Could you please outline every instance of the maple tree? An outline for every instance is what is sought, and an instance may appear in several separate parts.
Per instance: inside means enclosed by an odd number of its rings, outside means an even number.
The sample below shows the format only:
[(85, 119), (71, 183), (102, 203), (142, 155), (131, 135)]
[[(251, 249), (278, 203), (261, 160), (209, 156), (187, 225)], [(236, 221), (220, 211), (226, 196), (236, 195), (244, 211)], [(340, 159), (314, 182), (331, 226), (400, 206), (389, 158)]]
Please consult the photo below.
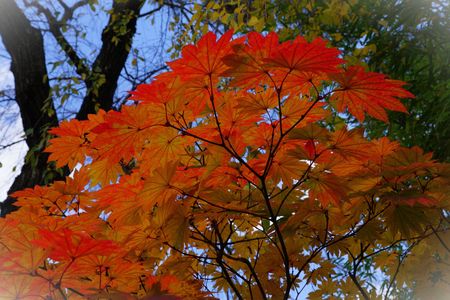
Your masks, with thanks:
[[(184, 30), (173, 33), (177, 42), (172, 47), (178, 50), (189, 41), (196, 40), (204, 33), (212, 28), (217, 31), (230, 28), (238, 32), (245, 33), (250, 31), (267, 32), (276, 30), (282, 40), (292, 39), (298, 35), (302, 35), (308, 38), (323, 37), (341, 50), (344, 58), (355, 65), (362, 65), (375, 72), (379, 72), (411, 84), (406, 88), (415, 95), (416, 99), (403, 101), (410, 115), (393, 112), (389, 113), (390, 123), (380, 122), (373, 118), (366, 118), (362, 126), (368, 136), (375, 138), (387, 136), (409, 147), (416, 145), (427, 151), (432, 151), (435, 159), (450, 162), (450, 131), (448, 125), (450, 118), (450, 94), (446, 92), (450, 83), (450, 74), (447, 67), (450, 63), (450, 7), (445, 0), (430, 1), (386, 0), (299, 0), (292, 1), (274, 0), (231, 1), (227, 0), (202, 0), (197, 2), (191, 10), (193, 13), (186, 23), (180, 22)], [(358, 127), (359, 121), (350, 115), (346, 121)]]
[(349, 113), (361, 121), (367, 115), (387, 122), (385, 109), (406, 112), (399, 98), (414, 97), (402, 87), (405, 83), (350, 65), (340, 58), (340, 52), (319, 38), (309, 42), (301, 36), (292, 41), (279, 42), (277, 34), (250, 33), (234, 40), (230, 31), (218, 38), (209, 32), (197, 44), (184, 47), (181, 58), (169, 63), (171, 71), (160, 74), (151, 83), (138, 86), (130, 98), (136, 102), (117, 111), (100, 112), (83, 120), (64, 121), (50, 132), (55, 135), (46, 151), (58, 166), (68, 166), (73, 172), (65, 180), (16, 192), (20, 209), (0, 221), (0, 279), (5, 282), (0, 291), (7, 298), (34, 299), (38, 297), (60, 299), (85, 298), (150, 299), (154, 296), (169, 295), (183, 299), (211, 298), (229, 292), (237, 299), (287, 299), (308, 292), (308, 298), (340, 297), (365, 299), (390, 296), (402, 289), (414, 289), (418, 295), (448, 291), (449, 238), (448, 215), (450, 176), (449, 166), (435, 161), (418, 147), (406, 148), (387, 138), (368, 140), (361, 129), (348, 128), (340, 120), (339, 113)]

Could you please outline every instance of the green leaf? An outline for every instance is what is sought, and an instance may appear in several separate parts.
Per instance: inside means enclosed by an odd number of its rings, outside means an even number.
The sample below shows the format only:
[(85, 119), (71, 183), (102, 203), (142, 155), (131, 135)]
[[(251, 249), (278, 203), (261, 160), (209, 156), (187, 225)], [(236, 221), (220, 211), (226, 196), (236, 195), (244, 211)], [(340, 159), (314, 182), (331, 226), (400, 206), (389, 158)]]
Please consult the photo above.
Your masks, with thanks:
[(64, 94), (61, 99), (61, 104), (64, 104), (67, 99), (69, 98), (69, 94)]

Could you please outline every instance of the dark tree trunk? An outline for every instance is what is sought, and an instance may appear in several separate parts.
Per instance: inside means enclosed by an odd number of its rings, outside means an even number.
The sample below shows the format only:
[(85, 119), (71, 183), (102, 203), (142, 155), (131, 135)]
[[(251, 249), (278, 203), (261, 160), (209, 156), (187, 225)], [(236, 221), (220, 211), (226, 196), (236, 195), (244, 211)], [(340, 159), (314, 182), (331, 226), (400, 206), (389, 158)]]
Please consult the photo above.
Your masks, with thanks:
[[(130, 0), (126, 1), (114, 1), (113, 6), (113, 10), (107, 25), (102, 32), (102, 46), (98, 55), (93, 65), (90, 77), (86, 80), (87, 92), (80, 109), (77, 115), (77, 119), (86, 119), (88, 114), (94, 113), (100, 108), (107, 110), (111, 109), (114, 102), (114, 94), (116, 90), (119, 77), (129, 54), (133, 37), (136, 31), (136, 25), (140, 10), (143, 4), (143, 0)], [(104, 75), (104, 81), (100, 86), (98, 78)]]
[[(26, 142), (34, 157), (26, 161), (22, 168), (20, 175), (16, 178), (7, 195), (21, 189), (43, 183), (47, 167), (47, 161), (48, 155), (42, 152), (45, 142), (47, 129), (52, 126), (56, 126), (58, 122), (50, 95), (50, 88), (47, 77), (43, 39), (40, 31), (32, 27), (29, 21), (13, 0), (1, 0), (0, 5), (0, 35), (6, 49), (11, 57), (11, 70), (14, 75), (16, 101), (19, 106), (24, 130), (27, 132)], [(1, 217), (17, 209), (13, 204), (15, 200), (9, 196), (1, 205)], [(48, 109), (43, 111), (44, 106)]]

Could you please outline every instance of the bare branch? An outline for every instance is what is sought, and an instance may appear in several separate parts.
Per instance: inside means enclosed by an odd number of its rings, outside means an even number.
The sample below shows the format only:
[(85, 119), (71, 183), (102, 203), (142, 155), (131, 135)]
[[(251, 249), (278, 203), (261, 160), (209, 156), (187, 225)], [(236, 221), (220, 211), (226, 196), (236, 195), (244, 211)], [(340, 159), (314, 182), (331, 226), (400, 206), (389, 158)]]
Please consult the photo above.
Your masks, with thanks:
[(83, 77), (89, 77), (90, 69), (85, 63), (79, 56), (76, 51), (62, 33), (61, 28), (61, 23), (55, 18), (51, 12), (37, 1), (34, 1), (29, 4), (33, 6), (39, 11), (37, 12), (44, 15), (48, 22), (49, 29), (52, 34), (53, 35), (63, 51), (64, 51), (73, 64), (76, 70), (77, 74)]
[(2, 150), (12, 146), (16, 144), (20, 143), (24, 141), (26, 141), (26, 139), (21, 139), (19, 140), (18, 140), (14, 142), (4, 145), (0, 145), (0, 150)]

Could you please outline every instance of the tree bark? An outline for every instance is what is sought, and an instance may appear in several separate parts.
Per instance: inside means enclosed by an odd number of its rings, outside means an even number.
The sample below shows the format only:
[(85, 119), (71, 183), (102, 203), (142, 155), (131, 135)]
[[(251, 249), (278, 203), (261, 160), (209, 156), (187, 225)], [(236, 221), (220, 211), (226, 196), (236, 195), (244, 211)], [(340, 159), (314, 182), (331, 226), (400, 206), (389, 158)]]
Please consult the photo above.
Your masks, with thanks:
[[(93, 114), (99, 109), (108, 110), (112, 108), (114, 101), (114, 94), (116, 90), (119, 77), (124, 66), (130, 51), (133, 37), (136, 31), (136, 25), (140, 10), (144, 1), (140, 0), (130, 0), (126, 1), (114, 1), (112, 11), (107, 25), (102, 32), (102, 46), (98, 55), (92, 67), (91, 73), (85, 82), (87, 89), (87, 93), (84, 99), (81, 107), (77, 115), (77, 119), (86, 119), (89, 114)], [(100, 76), (104, 78), (99, 80)]]
[[(11, 70), (14, 75), (16, 101), (19, 107), (24, 130), (27, 134), (26, 141), (29, 148), (29, 159), (25, 162), (20, 173), (9, 190), (8, 194), (24, 188), (43, 183), (47, 169), (47, 154), (42, 152), (45, 146), (48, 127), (57, 126), (58, 122), (50, 93), (50, 87), (47, 78), (43, 37), (39, 30), (31, 26), (30, 22), (16, 4), (14, 0), (1, 0), (0, 5), (0, 35), (6, 49), (11, 57)], [(2, 203), (0, 215), (3, 216), (17, 209), (13, 204), (16, 200), (10, 196)]]

